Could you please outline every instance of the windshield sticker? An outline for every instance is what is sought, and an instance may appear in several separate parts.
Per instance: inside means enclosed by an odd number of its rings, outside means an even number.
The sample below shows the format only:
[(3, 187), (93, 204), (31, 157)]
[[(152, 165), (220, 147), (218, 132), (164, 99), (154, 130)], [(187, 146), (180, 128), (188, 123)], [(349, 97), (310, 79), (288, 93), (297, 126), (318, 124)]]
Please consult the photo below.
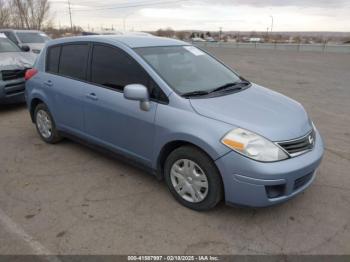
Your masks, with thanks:
[(199, 49), (193, 46), (185, 46), (184, 48), (193, 54), (193, 55), (198, 56), (205, 55), (205, 53)]
[(0, 38), (7, 38), (5, 34), (1, 33), (0, 34)]

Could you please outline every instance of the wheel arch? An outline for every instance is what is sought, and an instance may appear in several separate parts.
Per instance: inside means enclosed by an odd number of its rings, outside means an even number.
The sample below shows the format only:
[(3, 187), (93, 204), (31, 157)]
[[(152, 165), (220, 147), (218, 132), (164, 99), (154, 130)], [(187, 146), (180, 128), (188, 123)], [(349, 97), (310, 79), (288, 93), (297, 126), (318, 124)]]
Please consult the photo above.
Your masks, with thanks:
[(216, 166), (215, 161), (215, 160), (219, 157), (212, 153), (214, 152), (209, 152), (205, 150), (203, 146), (199, 145), (196, 143), (191, 142), (187, 140), (172, 140), (163, 145), (157, 157), (156, 168), (156, 174), (158, 179), (162, 180), (164, 176), (164, 168), (165, 162), (170, 153), (177, 149), (178, 148), (184, 146), (191, 146), (196, 148), (204, 153), (213, 161)]
[(35, 120), (34, 115), (35, 109), (40, 103), (44, 103), (44, 101), (40, 98), (36, 97), (32, 99), (30, 103), (30, 114), (32, 122), (35, 123)]

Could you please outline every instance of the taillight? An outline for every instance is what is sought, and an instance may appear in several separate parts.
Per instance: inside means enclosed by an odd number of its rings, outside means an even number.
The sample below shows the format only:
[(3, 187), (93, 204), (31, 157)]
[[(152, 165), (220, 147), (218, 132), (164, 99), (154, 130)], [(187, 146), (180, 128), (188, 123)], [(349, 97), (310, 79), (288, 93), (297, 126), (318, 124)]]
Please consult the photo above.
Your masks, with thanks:
[(38, 69), (33, 68), (32, 69), (28, 69), (25, 74), (25, 79), (26, 81), (30, 79), (35, 75), (36, 75), (38, 71), (36, 70)]

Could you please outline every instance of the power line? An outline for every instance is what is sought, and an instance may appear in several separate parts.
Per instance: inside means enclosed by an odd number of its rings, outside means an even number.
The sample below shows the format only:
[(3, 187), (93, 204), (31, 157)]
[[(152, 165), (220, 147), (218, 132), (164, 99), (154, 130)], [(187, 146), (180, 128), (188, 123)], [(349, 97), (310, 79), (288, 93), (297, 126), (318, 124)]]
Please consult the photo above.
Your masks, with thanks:
[[(107, 4), (101, 5), (103, 6), (120, 5), (139, 4), (146, 4), (154, 1), (155, 0), (151, 1), (153, 0), (149, 1), (149, 0), (144, 1), (146, 0), (142, 0), (140, 1), (133, 2), (129, 1), (126, 1), (114, 3)], [(96, 4), (96, 0), (93, 0), (89, 1), (78, 1), (80, 2), (76, 4), (80, 5), (91, 4)], [(94, 6), (95, 8), (95, 5)]]
[(113, 10), (130, 8), (146, 6), (158, 5), (162, 5), (166, 4), (183, 2), (188, 1), (190, 0), (168, 0), (170, 1), (154, 2), (149, 2), (141, 4), (132, 4), (120, 6), (115, 6), (105, 7), (90, 9), (73, 9), (74, 12), (91, 12), (103, 10)]

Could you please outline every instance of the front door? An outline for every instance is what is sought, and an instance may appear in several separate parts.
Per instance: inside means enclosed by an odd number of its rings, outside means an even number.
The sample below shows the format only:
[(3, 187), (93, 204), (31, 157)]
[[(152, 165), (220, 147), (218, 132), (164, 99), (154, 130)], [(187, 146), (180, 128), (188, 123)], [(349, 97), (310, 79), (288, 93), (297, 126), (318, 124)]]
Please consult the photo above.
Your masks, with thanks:
[(152, 79), (148, 75), (135, 60), (122, 50), (115, 47), (95, 44), (92, 51), (91, 62), (91, 74), (89, 78), (90, 84), (84, 89), (86, 102), (84, 104), (85, 132), (93, 139), (97, 142), (117, 151), (136, 158), (149, 166), (153, 150), (153, 145), (155, 133), (155, 126), (154, 124), (157, 107), (157, 102), (151, 102), (151, 109), (148, 111), (142, 111), (139, 106), (139, 102), (127, 100), (123, 97), (123, 90), (126, 85), (131, 84), (142, 84), (149, 87), (152, 83)]

